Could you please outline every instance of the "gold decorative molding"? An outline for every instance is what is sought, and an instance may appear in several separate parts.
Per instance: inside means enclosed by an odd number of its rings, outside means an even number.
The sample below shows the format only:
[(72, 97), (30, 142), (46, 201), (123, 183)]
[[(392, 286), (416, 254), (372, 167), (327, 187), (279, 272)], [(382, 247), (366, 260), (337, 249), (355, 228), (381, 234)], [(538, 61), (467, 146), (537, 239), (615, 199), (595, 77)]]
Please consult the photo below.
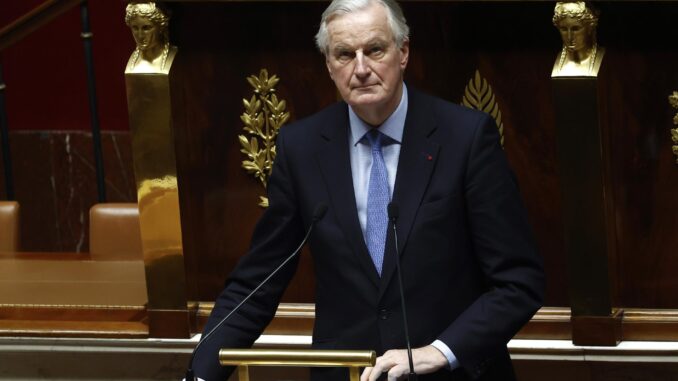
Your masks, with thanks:
[(126, 310), (124, 311), (133, 310), (144, 311), (146, 310), (145, 306), (127, 305), (101, 305), (79, 304), (28, 304), (6, 303), (0, 304), (0, 309), (50, 309), (79, 310)]
[(504, 146), (504, 129), (502, 121), (502, 115), (498, 104), (495, 99), (492, 88), (488, 83), (486, 79), (482, 78), (478, 70), (476, 70), (475, 73), (474, 78), (470, 80), (464, 91), (464, 95), (462, 100), (462, 104), (467, 107), (489, 113), (494, 119), (498, 128), (502, 147)]
[[(289, 112), (285, 111), (286, 105), (285, 100), (279, 100), (275, 93), (275, 87), (280, 79), (275, 75), (269, 77), (267, 69), (261, 69), (259, 76), (252, 75), (247, 78), (248, 83), (253, 87), (254, 93), (249, 101), (243, 98), (245, 111), (241, 116), (241, 120), (244, 124), (243, 130), (250, 136), (242, 135), (237, 136), (242, 147), (241, 152), (249, 158), (242, 162), (242, 167), (260, 181), (265, 189), (271, 172), (276, 153), (275, 148), (275, 140), (279, 130), (290, 117)], [(259, 206), (268, 207), (267, 197), (261, 196)]]
[[(678, 114), (677, 112), (673, 119), (673, 124), (677, 127), (670, 130), (673, 144), (672, 147), (672, 151), (676, 158), (676, 163), (678, 163)], [(678, 91), (674, 91), (672, 95), (669, 96), (669, 102), (673, 108), (678, 109)]]

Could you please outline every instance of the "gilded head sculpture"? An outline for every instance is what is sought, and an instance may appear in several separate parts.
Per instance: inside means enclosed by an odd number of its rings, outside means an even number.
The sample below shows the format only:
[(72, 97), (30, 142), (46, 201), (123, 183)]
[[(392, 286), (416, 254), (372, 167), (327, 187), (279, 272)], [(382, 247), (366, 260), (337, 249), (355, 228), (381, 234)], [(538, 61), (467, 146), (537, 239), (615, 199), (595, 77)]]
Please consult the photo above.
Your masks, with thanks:
[(558, 2), (555, 7), (553, 19), (552, 20), (554, 25), (560, 32), (564, 48), (571, 52), (577, 52), (592, 48), (596, 43), (596, 29), (598, 21), (598, 11), (590, 7), (585, 2), (581, 1), (579, 2)]
[(152, 2), (132, 2), (126, 6), (125, 23), (130, 29), (136, 43), (136, 48), (128, 64), (128, 71), (147, 72), (164, 71), (169, 56), (170, 61), (177, 48), (170, 47), (169, 42), (168, 26), (170, 17), (167, 11)]
[(599, 12), (584, 1), (576, 2), (560, 2), (556, 3), (552, 20), (554, 25), (558, 30), (562, 38), (563, 46), (559, 57), (554, 68), (553, 75), (564, 76), (595, 76), (600, 66), (604, 50), (598, 48), (596, 34), (599, 16)]
[(153, 53), (160, 53), (162, 49), (169, 42), (168, 33), (169, 15), (164, 11), (151, 2), (145, 3), (131, 3), (126, 6), (125, 22), (130, 28), (139, 51), (153, 56)]

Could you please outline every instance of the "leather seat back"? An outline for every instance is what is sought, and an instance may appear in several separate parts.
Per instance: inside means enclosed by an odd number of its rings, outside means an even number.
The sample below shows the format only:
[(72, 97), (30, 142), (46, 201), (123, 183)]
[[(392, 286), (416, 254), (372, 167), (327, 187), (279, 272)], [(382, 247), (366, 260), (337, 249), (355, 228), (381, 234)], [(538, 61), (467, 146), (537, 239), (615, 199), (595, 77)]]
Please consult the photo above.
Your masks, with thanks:
[(90, 210), (90, 253), (93, 260), (143, 260), (138, 204), (134, 203), (103, 203), (94, 205)]
[(18, 202), (14, 201), (0, 201), (0, 251), (6, 251), (13, 252), (19, 250), (19, 235), (20, 227), (19, 212), (20, 210)]

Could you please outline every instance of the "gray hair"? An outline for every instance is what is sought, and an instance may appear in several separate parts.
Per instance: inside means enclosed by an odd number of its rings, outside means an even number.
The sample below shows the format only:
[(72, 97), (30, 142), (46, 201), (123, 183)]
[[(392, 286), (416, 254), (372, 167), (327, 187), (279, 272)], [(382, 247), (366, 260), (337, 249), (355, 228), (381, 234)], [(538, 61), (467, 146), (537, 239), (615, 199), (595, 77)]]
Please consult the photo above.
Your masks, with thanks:
[(333, 0), (323, 13), (319, 29), (315, 37), (316, 44), (319, 50), (326, 56), (329, 50), (329, 38), (327, 25), (331, 19), (337, 16), (352, 13), (366, 8), (374, 4), (381, 4), (386, 9), (388, 23), (393, 34), (395, 42), (398, 48), (402, 47), (404, 42), (409, 39), (409, 28), (407, 24), (402, 10), (396, 0)]

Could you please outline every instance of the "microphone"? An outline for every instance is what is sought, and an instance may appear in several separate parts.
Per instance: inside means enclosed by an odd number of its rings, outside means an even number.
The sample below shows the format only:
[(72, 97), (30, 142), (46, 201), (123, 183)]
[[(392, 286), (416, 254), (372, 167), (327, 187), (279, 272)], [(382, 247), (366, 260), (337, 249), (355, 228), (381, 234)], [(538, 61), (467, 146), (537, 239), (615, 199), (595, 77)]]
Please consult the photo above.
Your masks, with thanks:
[(396, 257), (395, 260), (399, 287), (404, 329), (409, 365), (410, 371), (408, 375), (408, 381), (417, 381), (417, 375), (414, 371), (412, 352), (409, 335), (406, 311), (405, 298), (404, 293), (402, 276), (400, 266), (400, 257), (398, 247), (398, 240), (397, 235), (396, 222), (399, 216), (399, 210), (398, 205), (394, 202), (390, 202), (387, 208), (389, 220), (392, 224), (394, 236), (395, 252)]
[(206, 341), (236, 312), (264, 285), (301, 250), (307, 241), (316, 223), (323, 218), (327, 211), (328, 207), (324, 202), (320, 202), (316, 206), (313, 213), (311, 222), (306, 234), (299, 246), (295, 249), (293, 253), (289, 256), (262, 281), (237, 305), (206, 334), (202, 337), (192, 352), (185, 375), (185, 381), (197, 381), (192, 368), (194, 359), (197, 352), (201, 345)]

